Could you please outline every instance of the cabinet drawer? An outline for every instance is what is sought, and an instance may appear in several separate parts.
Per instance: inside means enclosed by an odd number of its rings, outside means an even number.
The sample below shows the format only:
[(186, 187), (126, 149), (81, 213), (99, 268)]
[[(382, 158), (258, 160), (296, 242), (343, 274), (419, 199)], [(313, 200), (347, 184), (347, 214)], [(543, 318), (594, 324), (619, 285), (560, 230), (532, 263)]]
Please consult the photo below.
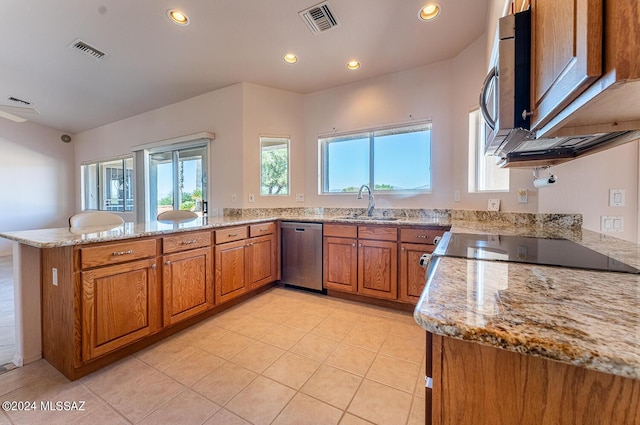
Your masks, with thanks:
[(151, 257), (156, 255), (156, 239), (151, 240), (142, 240), (84, 248), (80, 248), (81, 268), (85, 269), (100, 266), (120, 263), (143, 258)]
[(326, 236), (336, 237), (340, 237), (357, 238), (357, 226), (353, 225), (345, 225), (329, 224), (325, 224), (323, 228), (323, 235)]
[(397, 228), (392, 227), (370, 226), (358, 226), (358, 238), (361, 239), (386, 240), (387, 241), (397, 241)]
[(250, 227), (250, 237), (262, 236), (275, 233), (276, 226), (275, 222), (270, 222), (268, 223), (263, 223), (252, 225)]
[(164, 254), (197, 248), (205, 247), (211, 245), (211, 232), (188, 232), (190, 233), (179, 234), (179, 235), (163, 237), (163, 252)]
[(218, 244), (244, 239), (248, 237), (248, 226), (240, 226), (238, 227), (228, 228), (215, 231), (215, 243)]
[(434, 244), (434, 238), (437, 236), (442, 236), (445, 230), (433, 229), (400, 229), (400, 236), (401, 242), (424, 244)]

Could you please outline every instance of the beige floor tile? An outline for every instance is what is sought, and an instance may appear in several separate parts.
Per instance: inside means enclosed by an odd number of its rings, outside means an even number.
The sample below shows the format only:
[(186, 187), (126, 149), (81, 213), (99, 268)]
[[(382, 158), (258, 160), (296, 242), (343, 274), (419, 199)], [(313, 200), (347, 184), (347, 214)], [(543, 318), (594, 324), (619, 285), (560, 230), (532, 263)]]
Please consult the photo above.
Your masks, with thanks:
[(290, 348), (307, 334), (301, 330), (282, 325), (279, 325), (260, 338), (261, 341), (278, 347), (287, 350)]
[(191, 388), (219, 405), (224, 405), (232, 398), (236, 395), (258, 376), (256, 373), (231, 363), (227, 362), (195, 383)]
[(318, 369), (305, 384), (300, 391), (343, 410), (347, 408), (362, 381), (361, 377), (339, 369), (323, 364)]
[(151, 366), (157, 369), (162, 369), (173, 363), (185, 358), (190, 354), (197, 350), (197, 348), (191, 345), (185, 343), (179, 339), (171, 338), (161, 341), (134, 354), (134, 356)]
[(316, 326), (311, 332), (313, 334), (322, 336), (338, 341), (342, 341), (352, 328), (352, 323), (329, 319), (325, 319)]
[(188, 387), (190, 386), (225, 363), (225, 360), (219, 357), (197, 348), (193, 353), (182, 359), (171, 364), (162, 370), (162, 372)]
[(294, 314), (294, 310), (278, 305), (274, 306), (268, 305), (257, 311), (251, 315), (260, 320), (265, 320), (273, 323), (280, 324), (284, 323), (291, 318)]
[[(44, 360), (40, 360), (22, 367), (13, 369), (0, 375), (0, 397), (22, 387), (45, 386), (53, 387), (66, 385), (69, 381), (59, 372)], [(136, 361), (144, 365), (144, 363)]]
[(298, 329), (307, 332), (309, 332), (319, 324), (325, 318), (307, 313), (302, 310), (302, 311), (294, 315), (289, 319), (283, 322), (284, 325)]
[(277, 324), (267, 321), (258, 319), (253, 316), (251, 316), (250, 320), (242, 321), (238, 326), (234, 326), (232, 330), (238, 333), (249, 337), (254, 339), (258, 339), (275, 328)]
[(315, 425), (337, 425), (340, 420), (343, 413), (341, 410), (303, 394), (298, 393), (285, 408), (276, 419), (272, 425), (298, 425), (312, 423)]
[(127, 385), (146, 376), (150, 376), (157, 373), (156, 369), (148, 365), (135, 357), (130, 356), (120, 361), (102, 369), (79, 380), (78, 382), (82, 383), (95, 393), (100, 396), (104, 394), (116, 392), (117, 389)]
[(376, 356), (375, 352), (347, 344), (342, 343), (328, 357), (325, 362), (327, 364), (364, 377)]
[(378, 354), (372, 364), (366, 376), (366, 378), (392, 387), (412, 394), (415, 388), (416, 377), (420, 369), (420, 365), (408, 361), (388, 356), (382, 354)]
[(305, 383), (318, 367), (320, 363), (309, 358), (290, 352), (286, 352), (268, 368), (263, 373), (263, 375), (297, 390)]
[(258, 341), (254, 341), (254, 342), (241, 351), (235, 356), (230, 359), (231, 362), (251, 370), (258, 373), (261, 373), (278, 359), (285, 351), (277, 347)]
[(0, 425), (11, 425), (9, 419), (3, 411), (0, 411)]
[(339, 425), (371, 425), (372, 423), (363, 419), (357, 417), (351, 414), (347, 413), (343, 416), (343, 417)]
[(163, 405), (138, 423), (142, 425), (159, 425), (164, 424), (171, 425), (175, 424), (188, 425), (199, 425), (212, 416), (221, 407), (197, 393), (187, 389)]
[(237, 354), (252, 343), (254, 340), (246, 336), (233, 332), (228, 332), (224, 337), (208, 343), (202, 346), (202, 349), (210, 353), (228, 360)]
[(423, 360), (417, 377), (414, 389), (414, 396), (425, 398), (425, 380), (426, 374), (425, 365), (425, 361)]
[(251, 425), (250, 423), (241, 418), (225, 409), (220, 409), (217, 413), (202, 425)]
[(378, 425), (394, 425), (406, 423), (410, 410), (412, 402), (411, 395), (384, 385), (365, 379), (356, 394), (348, 409), (348, 412), (372, 422)]
[(96, 392), (96, 394), (124, 415), (129, 420), (136, 422), (140, 420), (185, 389), (185, 387), (162, 373), (158, 372), (148, 375), (134, 375), (134, 379), (123, 379), (122, 383), (117, 383), (105, 391)]
[(419, 341), (392, 335), (389, 335), (385, 341), (379, 352), (383, 354), (395, 357), (416, 363), (421, 364), (424, 359), (426, 348), (426, 344), (423, 344)]
[(202, 347), (212, 342), (221, 338), (230, 331), (215, 325), (213, 321), (210, 319), (184, 330), (172, 337), (183, 343), (198, 347)]
[(224, 328), (228, 330), (232, 330), (236, 327), (247, 321), (252, 320), (249, 316), (249, 310), (245, 313), (238, 313), (238, 310), (230, 310), (232, 311), (227, 311), (213, 317), (214, 325)]
[(308, 334), (297, 343), (289, 350), (291, 351), (321, 362), (325, 360), (335, 349), (339, 343), (336, 341), (316, 335)]
[(381, 347), (387, 337), (387, 333), (383, 331), (371, 330), (353, 325), (350, 329), (343, 342), (373, 351), (378, 351)]
[(390, 319), (384, 317), (374, 316), (364, 316), (360, 321), (356, 322), (360, 327), (367, 329), (376, 331), (381, 332), (389, 333), (390, 329), (394, 326), (394, 321)]
[(293, 397), (296, 392), (290, 388), (264, 377), (261, 376), (257, 378), (236, 396), (225, 406), (229, 410), (252, 423), (256, 425), (266, 425), (271, 423)]
[(425, 398), (414, 397), (411, 410), (407, 424), (408, 425), (425, 425)]
[(417, 323), (414, 322), (409, 324), (397, 321), (393, 321), (389, 332), (393, 335), (399, 336), (405, 338), (412, 339), (417, 341), (421, 341), (424, 346), (426, 343), (426, 331), (420, 327)]

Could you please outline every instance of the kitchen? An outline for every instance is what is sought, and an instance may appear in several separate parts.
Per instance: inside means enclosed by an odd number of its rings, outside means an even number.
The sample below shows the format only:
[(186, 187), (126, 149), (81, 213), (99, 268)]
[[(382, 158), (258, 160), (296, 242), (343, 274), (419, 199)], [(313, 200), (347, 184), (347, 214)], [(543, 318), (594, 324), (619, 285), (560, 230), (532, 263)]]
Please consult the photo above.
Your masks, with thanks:
[[(248, 195), (259, 190), (259, 150), (254, 148), (256, 136), (261, 133), (290, 134), (292, 139), (292, 193), (304, 193), (306, 202), (301, 206), (324, 207), (366, 207), (365, 201), (356, 201), (355, 196), (317, 195), (317, 171), (318, 156), (315, 144), (317, 136), (332, 129), (347, 130), (366, 128), (376, 125), (410, 121), (410, 116), (419, 118), (430, 117), (434, 124), (434, 140), (447, 140), (448, 149), (433, 149), (432, 174), (435, 188), (432, 193), (399, 199), (391, 195), (381, 195), (376, 198), (378, 208), (411, 208), (429, 207), (486, 210), (487, 201), (496, 194), (467, 193), (467, 157), (459, 154), (468, 150), (467, 121), (469, 108), (476, 104), (479, 84), (485, 73), (490, 42), (486, 36), (478, 39), (452, 59), (307, 95), (302, 95), (249, 83), (241, 83), (96, 129), (74, 134), (72, 144), (59, 143), (60, 132), (27, 124), (26, 137), (24, 128), (5, 123), (7, 148), (2, 150), (17, 156), (7, 158), (7, 165), (19, 163), (31, 153), (26, 149), (30, 140), (35, 144), (32, 149), (59, 159), (52, 161), (36, 156), (42, 162), (37, 175), (25, 176), (39, 192), (26, 194), (21, 190), (17, 199), (46, 201), (55, 195), (57, 202), (46, 205), (12, 205), (20, 216), (10, 223), (18, 229), (62, 226), (70, 215), (79, 210), (80, 188), (75, 172), (83, 161), (101, 159), (130, 152), (133, 146), (205, 131), (216, 132), (216, 140), (212, 142), (212, 208), (280, 207), (283, 199), (257, 196), (254, 204), (248, 202)], [(600, 231), (600, 215), (625, 215), (624, 237), (635, 242), (637, 225), (637, 144), (630, 144), (553, 168), (560, 180), (556, 186), (537, 191), (533, 189), (531, 170), (511, 170), (510, 175), (510, 192), (500, 195), (503, 211), (583, 213), (585, 228)], [(613, 209), (606, 204), (609, 188), (626, 188), (626, 206)], [(515, 191), (522, 188), (528, 188), (528, 204), (518, 204)], [(36, 216), (25, 225), (24, 210)], [(456, 204), (454, 194), (457, 189), (462, 193), (460, 202)], [(20, 140), (20, 147), (11, 142), (11, 136)], [(308, 140), (308, 145), (295, 144), (295, 140)], [(292, 198), (286, 206), (298, 206)], [(11, 172), (12, 168), (2, 166), (3, 172)], [(4, 181), (9, 182), (15, 176), (7, 175)], [(46, 137), (48, 142), (38, 143), (38, 139)], [(230, 202), (234, 193), (238, 202)], [(148, 123), (165, 123), (156, 127)]]

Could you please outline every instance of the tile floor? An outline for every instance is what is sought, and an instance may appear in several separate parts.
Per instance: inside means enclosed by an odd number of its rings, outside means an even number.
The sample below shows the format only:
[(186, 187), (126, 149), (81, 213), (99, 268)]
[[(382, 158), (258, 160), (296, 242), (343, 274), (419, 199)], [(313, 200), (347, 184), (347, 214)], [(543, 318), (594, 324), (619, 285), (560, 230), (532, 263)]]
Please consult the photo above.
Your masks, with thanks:
[(15, 323), (14, 300), (12, 256), (0, 256), (0, 370), (2, 370), (2, 365), (11, 362), (16, 349), (15, 336)]
[(339, 424), (346, 425), (379, 424), (383, 425), (424, 424), (424, 366), (425, 332), (413, 322), (411, 314), (336, 299), (287, 288), (275, 287), (239, 305), (75, 382), (70, 382), (44, 360), (0, 374), (0, 401), (34, 401), (39, 410), (43, 401), (85, 402), (82, 411), (16, 411), (0, 412), (0, 424), (122, 424), (133, 423), (148, 424), (267, 425)]

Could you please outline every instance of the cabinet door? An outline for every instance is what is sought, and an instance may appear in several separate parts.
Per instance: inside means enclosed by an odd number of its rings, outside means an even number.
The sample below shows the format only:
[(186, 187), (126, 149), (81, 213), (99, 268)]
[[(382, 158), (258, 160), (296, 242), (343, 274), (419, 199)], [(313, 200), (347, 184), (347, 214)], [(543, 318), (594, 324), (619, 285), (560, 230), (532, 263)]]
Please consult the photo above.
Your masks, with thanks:
[(247, 261), (249, 266), (251, 287), (253, 289), (275, 281), (277, 273), (276, 270), (277, 263), (276, 258), (276, 239), (274, 234), (268, 236), (256, 237), (249, 239), (247, 250)]
[(245, 251), (247, 242), (243, 240), (215, 246), (215, 289), (217, 302), (221, 303), (229, 300), (244, 293), (248, 290), (248, 277)]
[(212, 276), (211, 248), (202, 248), (194, 250), (163, 256), (163, 321), (165, 326), (170, 325), (207, 310), (214, 305), (213, 281)]
[(425, 274), (425, 270), (419, 263), (420, 258), (424, 253), (428, 254), (433, 253), (434, 245), (418, 244), (409, 244), (405, 243), (401, 245), (400, 262), (400, 281), (399, 290), (400, 288), (399, 300), (416, 304), (421, 295), (426, 281)]
[(533, 113), (531, 124), (531, 129), (538, 129), (548, 122), (558, 112), (587, 88), (602, 74), (603, 14), (603, 0), (531, 0), (532, 23), (532, 55), (531, 94)]
[(398, 292), (397, 281), (397, 243), (388, 241), (359, 240), (358, 249), (358, 293), (379, 298), (392, 299), (397, 299)]
[(324, 237), (324, 267), (323, 280), (324, 288), (348, 292), (357, 292), (357, 252), (356, 239), (348, 238)]
[(82, 287), (82, 360), (87, 361), (121, 347), (150, 334), (154, 330), (152, 322), (156, 312), (157, 288), (155, 265), (155, 258), (105, 267), (81, 273)]

